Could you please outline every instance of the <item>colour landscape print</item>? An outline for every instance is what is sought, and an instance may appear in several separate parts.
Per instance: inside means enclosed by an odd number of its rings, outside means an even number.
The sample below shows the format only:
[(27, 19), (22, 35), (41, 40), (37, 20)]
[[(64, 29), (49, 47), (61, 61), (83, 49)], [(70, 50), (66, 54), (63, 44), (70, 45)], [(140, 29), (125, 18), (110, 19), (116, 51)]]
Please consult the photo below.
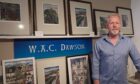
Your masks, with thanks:
[(77, 27), (87, 27), (88, 26), (87, 23), (87, 18), (86, 9), (80, 8), (75, 8), (76, 17), (76, 21)]
[(20, 19), (20, 4), (10, 3), (4, 2), (0, 2), (0, 20), (5, 21), (20, 21), (21, 17)]
[(49, 24), (59, 24), (58, 11), (58, 6), (56, 5), (49, 4), (45, 4), (43, 5), (44, 15), (44, 23)]
[(50, 67), (44, 68), (45, 76), (45, 84), (60, 84), (60, 77), (59, 70), (59, 66), (52, 66), (54, 67)]
[(102, 17), (101, 15), (100, 20), (101, 29), (107, 28), (106, 27), (107, 21), (107, 17)]
[(85, 57), (80, 57), (82, 58), (77, 58), (69, 60), (71, 61), (71, 66), (72, 80), (73, 83), (71, 84), (89, 84), (88, 77), (88, 69), (87, 58)]
[(35, 84), (34, 81), (34, 77), (33, 64), (33, 60), (31, 59), (26, 60), (14, 61), (9, 61), (5, 62), (5, 74), (6, 84)]

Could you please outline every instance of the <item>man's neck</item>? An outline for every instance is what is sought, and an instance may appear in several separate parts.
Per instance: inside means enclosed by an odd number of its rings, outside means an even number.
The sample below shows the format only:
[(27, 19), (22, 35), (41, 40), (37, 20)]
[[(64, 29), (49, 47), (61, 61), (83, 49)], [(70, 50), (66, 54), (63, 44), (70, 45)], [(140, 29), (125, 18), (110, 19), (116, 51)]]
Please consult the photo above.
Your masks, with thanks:
[(119, 37), (119, 35), (108, 35), (110, 42), (115, 46), (117, 44)]

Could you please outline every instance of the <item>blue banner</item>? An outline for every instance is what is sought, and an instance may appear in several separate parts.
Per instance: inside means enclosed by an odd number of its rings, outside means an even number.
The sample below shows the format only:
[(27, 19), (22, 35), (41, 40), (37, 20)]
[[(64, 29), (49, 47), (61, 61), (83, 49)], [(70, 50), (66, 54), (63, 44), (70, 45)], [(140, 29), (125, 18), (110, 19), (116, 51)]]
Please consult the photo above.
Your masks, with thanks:
[(92, 53), (92, 39), (88, 38), (68, 38), (64, 39), (28, 39), (24, 40), (22, 39), (14, 40), (14, 58), (20, 58), (31, 57), (35, 57), (36, 59), (45, 58), (55, 57), (64, 56), (68, 56), (84, 54)]

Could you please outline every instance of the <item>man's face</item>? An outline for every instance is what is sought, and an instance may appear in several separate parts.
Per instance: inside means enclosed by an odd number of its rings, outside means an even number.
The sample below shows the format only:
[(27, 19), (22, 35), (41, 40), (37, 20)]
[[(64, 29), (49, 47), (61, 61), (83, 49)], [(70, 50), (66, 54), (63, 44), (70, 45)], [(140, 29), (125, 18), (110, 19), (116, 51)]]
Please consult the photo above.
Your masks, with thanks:
[(107, 27), (109, 31), (109, 34), (112, 35), (119, 35), (120, 31), (120, 21), (119, 17), (115, 16), (113, 16), (109, 18), (108, 22)]

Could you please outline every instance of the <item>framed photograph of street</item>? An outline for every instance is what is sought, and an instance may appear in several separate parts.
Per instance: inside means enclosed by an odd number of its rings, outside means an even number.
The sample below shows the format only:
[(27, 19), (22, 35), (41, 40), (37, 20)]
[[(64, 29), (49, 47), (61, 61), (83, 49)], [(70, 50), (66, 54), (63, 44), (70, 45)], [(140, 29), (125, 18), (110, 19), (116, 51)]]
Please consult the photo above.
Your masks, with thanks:
[(3, 74), (4, 84), (36, 84), (36, 76), (35, 59), (31, 57), (29, 58), (21, 58), (17, 59), (3, 60)]
[(93, 23), (92, 25), (93, 21), (91, 13), (92, 15), (92, 6), (91, 2), (82, 1), (70, 0), (69, 1), (68, 7), (69, 11), (68, 15), (69, 17), (69, 28), (70, 34), (75, 35), (89, 35), (91, 31), (92, 33), (93, 31)]
[(116, 9), (120, 16), (121, 20), (121, 30), (122, 34), (127, 35), (134, 35), (133, 23), (132, 12), (130, 8), (118, 7), (116, 7)]
[(58, 57), (54, 58), (49, 58), (43, 59), (39, 59), (36, 61), (37, 67), (37, 74), (38, 84), (67, 84), (66, 68), (66, 58), (64, 57)]
[(67, 59), (67, 63), (68, 73), (69, 84), (91, 84), (91, 79), (89, 65), (89, 58), (88, 57), (90, 56), (86, 55), (80, 55), (82, 56), (77, 56), (69, 57), (68, 55)]
[(93, 11), (94, 18), (94, 22), (96, 23), (94, 23), (96, 30), (96, 34), (99, 35), (103, 35), (108, 33), (107, 28), (106, 30), (107, 17), (112, 14), (117, 12), (105, 10), (95, 9)]
[(31, 31), (32, 25), (29, 18), (30, 12), (29, 14), (30, 6), (30, 1), (32, 0), (0, 0), (0, 34), (1, 36), (12, 35), (31, 35), (32, 32)]
[(36, 25), (36, 31), (41, 31), (45, 34), (43, 35), (66, 35), (66, 22), (65, 18), (66, 20), (65, 15), (65, 0), (35, 0), (36, 2), (35, 11), (36, 9), (35, 15), (36, 13), (36, 22), (35, 27)]

